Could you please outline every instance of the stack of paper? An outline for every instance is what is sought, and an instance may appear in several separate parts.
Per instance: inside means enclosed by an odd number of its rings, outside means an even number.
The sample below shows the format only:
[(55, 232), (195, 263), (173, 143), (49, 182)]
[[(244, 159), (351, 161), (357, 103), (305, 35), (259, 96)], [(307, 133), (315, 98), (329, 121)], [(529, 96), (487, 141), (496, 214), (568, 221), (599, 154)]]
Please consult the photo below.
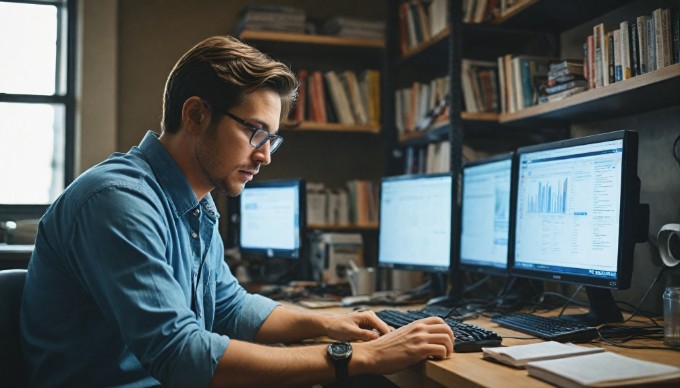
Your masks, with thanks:
[(605, 350), (600, 348), (580, 346), (569, 343), (566, 344), (553, 341), (523, 345), (507, 347), (483, 348), (483, 358), (490, 359), (519, 368), (526, 366), (528, 362), (561, 358), (601, 352)]
[(659, 382), (680, 382), (680, 368), (659, 363), (643, 361), (627, 357), (611, 352), (602, 352), (602, 353), (544, 361), (528, 363), (526, 367), (530, 375), (561, 387), (608, 387), (630, 385), (644, 385)]

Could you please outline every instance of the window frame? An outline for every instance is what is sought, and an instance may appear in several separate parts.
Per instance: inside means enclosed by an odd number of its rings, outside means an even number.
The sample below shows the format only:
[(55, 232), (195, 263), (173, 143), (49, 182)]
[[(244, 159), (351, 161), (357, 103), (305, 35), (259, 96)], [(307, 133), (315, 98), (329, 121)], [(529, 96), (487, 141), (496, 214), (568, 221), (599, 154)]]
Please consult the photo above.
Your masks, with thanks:
[[(10, 3), (44, 5), (53, 5), (57, 8), (58, 30), (56, 61), (55, 93), (51, 95), (17, 94), (0, 93), (0, 102), (7, 103), (58, 104), (64, 106), (64, 187), (68, 186), (73, 180), (75, 176), (75, 150), (76, 136), (75, 132), (76, 108), (76, 59), (77, 37), (77, 0), (1, 0), (1, 2)], [(0, 221), (33, 218), (39, 218), (51, 204), (0, 204)]]

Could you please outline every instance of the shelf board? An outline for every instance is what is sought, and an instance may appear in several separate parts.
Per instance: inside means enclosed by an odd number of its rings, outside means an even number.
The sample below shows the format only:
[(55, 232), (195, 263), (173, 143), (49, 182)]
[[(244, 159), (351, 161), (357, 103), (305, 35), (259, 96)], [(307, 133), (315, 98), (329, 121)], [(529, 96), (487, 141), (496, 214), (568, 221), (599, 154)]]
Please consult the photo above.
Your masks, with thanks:
[(499, 118), (499, 113), (475, 113), (461, 112), (461, 118), (466, 121), (473, 121), (494, 122), (498, 122)]
[(502, 16), (491, 21), (492, 24), (500, 25), (508, 28), (538, 31), (562, 32), (598, 17), (635, 0), (571, 0), (567, 1), (561, 0), (526, 0), (507, 10)]
[(675, 64), (652, 72), (641, 75), (603, 87), (589, 90), (566, 98), (562, 100), (530, 107), (517, 112), (506, 114), (501, 114), (499, 120), (501, 124), (516, 125), (549, 125), (553, 124), (562, 125), (568, 123), (590, 122), (624, 115), (637, 114), (680, 104), (680, 64)]
[(307, 227), (309, 229), (334, 230), (378, 230), (378, 223), (370, 223), (368, 224), (323, 224), (308, 224)]
[(309, 121), (305, 121), (297, 123), (295, 122), (285, 121), (281, 123), (281, 131), (297, 131), (295, 132), (304, 131), (335, 132), (345, 132), (364, 133), (379, 134), (381, 129), (380, 126), (370, 125), (363, 125), (357, 124), (351, 125), (336, 123), (325, 123)]
[(414, 48), (410, 49), (402, 55), (402, 60), (408, 60), (408, 59), (416, 56), (425, 51), (427, 51), (431, 48), (445, 43), (449, 34), (449, 28), (448, 26), (425, 42), (422, 42)]
[(240, 39), (247, 41), (262, 41), (292, 43), (318, 45), (338, 46), (361, 47), (382, 49), (386, 46), (384, 40), (378, 39), (353, 38), (332, 36), (280, 32), (251, 30), (243, 30), (239, 36)]

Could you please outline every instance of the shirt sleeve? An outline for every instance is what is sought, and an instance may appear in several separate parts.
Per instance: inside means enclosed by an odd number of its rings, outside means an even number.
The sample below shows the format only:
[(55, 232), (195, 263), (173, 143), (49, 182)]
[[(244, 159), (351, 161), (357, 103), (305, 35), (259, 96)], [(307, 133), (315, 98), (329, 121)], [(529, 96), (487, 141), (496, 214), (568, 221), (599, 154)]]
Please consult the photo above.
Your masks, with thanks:
[(253, 342), (260, 327), (273, 310), (273, 309), (281, 304), (263, 296), (248, 293), (237, 281), (223, 260), (217, 272), (216, 295), (216, 305), (214, 331), (228, 336), (235, 339), (239, 339)]
[(173, 278), (172, 267), (166, 260), (169, 238), (167, 218), (175, 216), (158, 205), (158, 196), (141, 185), (137, 187), (129, 186), (109, 187), (98, 192), (87, 200), (77, 212), (76, 220), (71, 227), (70, 255), (73, 271), (93, 298), (111, 324), (116, 326), (127, 346), (154, 378), (169, 386), (208, 386), (217, 365), (229, 343), (229, 338), (202, 329), (187, 305), (186, 298), (179, 283)]

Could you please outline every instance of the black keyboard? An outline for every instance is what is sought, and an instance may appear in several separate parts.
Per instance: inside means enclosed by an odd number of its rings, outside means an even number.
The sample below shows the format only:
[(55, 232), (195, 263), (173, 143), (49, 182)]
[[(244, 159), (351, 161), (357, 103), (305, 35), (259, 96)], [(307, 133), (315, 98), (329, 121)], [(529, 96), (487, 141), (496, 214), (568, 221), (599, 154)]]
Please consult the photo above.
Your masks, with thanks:
[(561, 342), (571, 342), (580, 343), (589, 342), (598, 337), (598, 333), (596, 328), (579, 322), (561, 318), (552, 318), (523, 313), (514, 314), (500, 315), (492, 318), (492, 322), (498, 323), (499, 325), (541, 338)]
[[(482, 347), (496, 347), (501, 346), (502, 337), (494, 332), (475, 325), (458, 321), (448, 317), (442, 317), (446, 323), (450, 326), (454, 334), (454, 351), (459, 353), (472, 352), (480, 352)], [(382, 310), (375, 312), (377, 316), (391, 326), (397, 328), (404, 326), (416, 320), (432, 316), (433, 314), (420, 310), (403, 311), (399, 310)]]

